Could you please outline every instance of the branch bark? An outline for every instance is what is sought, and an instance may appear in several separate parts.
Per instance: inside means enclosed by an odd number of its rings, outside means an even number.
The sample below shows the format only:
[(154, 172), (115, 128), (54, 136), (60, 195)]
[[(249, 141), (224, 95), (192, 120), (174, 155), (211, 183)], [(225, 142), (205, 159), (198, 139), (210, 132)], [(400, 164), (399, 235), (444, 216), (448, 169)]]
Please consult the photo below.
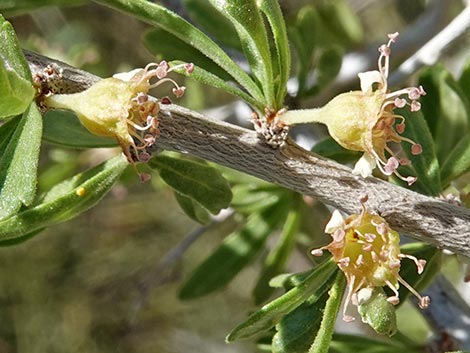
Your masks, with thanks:
[[(353, 175), (350, 168), (315, 155), (303, 149), (289, 139), (281, 149), (275, 150), (259, 139), (254, 131), (206, 117), (201, 114), (176, 105), (163, 106), (160, 115), (160, 137), (157, 145), (164, 149), (186, 153), (244, 172), (314, 198), (348, 213), (358, 213), (360, 209), (359, 199), (366, 194), (370, 197), (366, 207), (379, 213), (395, 229), (416, 239), (470, 257), (470, 213), (468, 209), (447, 203), (439, 199), (428, 197), (375, 178), (362, 178)], [(42, 70), (53, 61), (63, 69), (64, 81), (63, 89), (72, 92), (85, 88), (100, 79), (91, 74), (75, 69), (63, 63), (32, 53), (27, 52), (26, 56), (33, 74)]]

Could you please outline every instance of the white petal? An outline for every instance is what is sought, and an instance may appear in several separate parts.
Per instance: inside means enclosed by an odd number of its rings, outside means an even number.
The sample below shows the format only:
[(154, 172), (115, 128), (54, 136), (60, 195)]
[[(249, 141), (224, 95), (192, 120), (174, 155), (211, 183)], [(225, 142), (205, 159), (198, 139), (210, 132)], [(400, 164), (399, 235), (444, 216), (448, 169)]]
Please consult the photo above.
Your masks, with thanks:
[(385, 82), (383, 76), (379, 71), (375, 70), (374, 71), (370, 71), (358, 74), (360, 81), (361, 89), (363, 93), (372, 93), (373, 84), (378, 83), (380, 87), (384, 86)]
[(366, 153), (364, 153), (362, 157), (358, 160), (354, 167), (353, 172), (354, 175), (360, 175), (364, 178), (366, 178), (372, 175), (372, 171), (376, 166), (376, 161), (373, 157)]
[(359, 305), (362, 305), (368, 302), (372, 297), (373, 292), (373, 288), (367, 287), (366, 288), (362, 288), (358, 293), (357, 296), (357, 300)]
[(338, 229), (342, 228), (345, 225), (343, 217), (340, 212), (341, 211), (335, 210), (334, 210), (330, 219), (325, 228), (325, 233), (331, 234)]
[(141, 72), (145, 70), (141, 68), (137, 68), (128, 72), (117, 73), (112, 76), (123, 81), (128, 82), (136, 75)]

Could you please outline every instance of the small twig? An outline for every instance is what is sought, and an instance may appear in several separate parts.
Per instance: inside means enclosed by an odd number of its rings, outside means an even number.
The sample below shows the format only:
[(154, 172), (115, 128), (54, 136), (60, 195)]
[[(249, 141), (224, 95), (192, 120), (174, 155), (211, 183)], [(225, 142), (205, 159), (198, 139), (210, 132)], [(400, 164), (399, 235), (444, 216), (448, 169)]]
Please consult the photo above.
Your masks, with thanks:
[[(289, 141), (280, 149), (274, 150), (258, 138), (255, 132), (230, 124), (210, 119), (196, 112), (174, 105), (163, 106), (159, 115), (161, 135), (157, 143), (161, 148), (190, 154), (258, 177), (320, 200), (347, 213), (360, 213), (360, 198), (365, 194), (369, 195), (368, 207), (380, 213), (393, 228), (416, 239), (470, 257), (470, 210), (430, 197), (425, 196), (409, 190), (375, 178), (361, 178), (353, 175), (350, 168), (312, 154)], [(33, 57), (35, 65), (31, 67), (36, 72), (39, 67), (45, 68), (52, 60), (35, 54), (29, 54), (28, 61)], [(94, 75), (73, 72), (86, 82), (90, 83), (97, 79)]]
[(435, 36), (413, 55), (400, 65), (394, 72), (389, 79), (389, 83), (393, 85), (404, 80), (423, 66), (435, 64), (441, 56), (444, 49), (447, 47), (466, 31), (470, 28), (470, 5), (466, 5), (468, 6), (456, 17), (440, 32)]

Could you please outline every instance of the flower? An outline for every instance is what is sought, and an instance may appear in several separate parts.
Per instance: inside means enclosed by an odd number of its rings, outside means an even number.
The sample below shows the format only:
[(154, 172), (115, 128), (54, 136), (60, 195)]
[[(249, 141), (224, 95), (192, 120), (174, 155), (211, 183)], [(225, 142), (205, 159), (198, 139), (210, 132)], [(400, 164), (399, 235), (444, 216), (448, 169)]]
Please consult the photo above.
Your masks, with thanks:
[[(133, 70), (129, 72), (117, 74), (112, 77), (101, 80), (86, 90), (78, 93), (68, 94), (49, 94), (42, 98), (41, 105), (49, 109), (66, 109), (74, 111), (81, 122), (90, 132), (98, 136), (113, 137), (117, 140), (130, 163), (145, 162), (151, 157), (147, 149), (153, 146), (159, 135), (158, 124), (159, 126), (158, 115), (160, 108), (160, 104), (167, 104), (172, 102), (166, 97), (159, 99), (147, 95), (149, 90), (166, 82), (172, 83), (176, 87), (172, 90), (176, 97), (181, 97), (184, 93), (185, 87), (179, 85), (173, 80), (165, 76), (170, 72), (183, 65), (189, 74), (193, 69), (193, 64), (183, 64), (171, 68), (165, 60), (159, 63), (150, 63), (146, 67)], [(149, 82), (156, 77), (156, 82)]]
[(429, 297), (421, 295), (399, 275), (402, 258), (412, 259), (416, 263), (418, 274), (423, 273), (426, 260), (419, 260), (413, 256), (401, 253), (399, 245), (399, 234), (391, 228), (383, 218), (376, 214), (366, 211), (365, 204), (367, 196), (361, 200), (362, 210), (360, 214), (352, 214), (344, 220), (339, 211), (335, 210), (324, 231), (330, 234), (333, 240), (330, 244), (321, 248), (312, 250), (313, 255), (320, 256), (326, 248), (333, 256), (334, 260), (347, 279), (347, 287), (348, 291), (343, 311), (343, 321), (351, 321), (355, 319), (345, 313), (350, 302), (358, 306), (358, 294), (363, 288), (388, 287), (395, 293), (386, 299), (395, 306), (399, 301), (398, 287), (400, 283), (412, 292), (419, 300), (419, 307), (426, 308), (430, 302)]
[(388, 175), (394, 174), (411, 185), (417, 178), (409, 176), (405, 177), (398, 173), (397, 167), (411, 163), (408, 159), (399, 157), (387, 144), (391, 142), (400, 143), (404, 141), (411, 144), (411, 154), (416, 155), (422, 152), (421, 146), (410, 139), (401, 136), (405, 129), (405, 118), (394, 113), (394, 109), (408, 106), (412, 112), (420, 110), (421, 106), (417, 99), (426, 94), (422, 86), (405, 88), (389, 93), (387, 81), (389, 70), (390, 45), (398, 38), (398, 33), (388, 34), (389, 42), (379, 47), (378, 70), (366, 72), (358, 74), (362, 91), (352, 91), (338, 95), (322, 108), (298, 110), (290, 110), (279, 116), (279, 122), (288, 125), (311, 122), (318, 122), (326, 124), (330, 135), (342, 146), (347, 149), (357, 151), (363, 151), (364, 154), (355, 166), (353, 173), (366, 177), (371, 175), (373, 169), (377, 166), (383, 174)]

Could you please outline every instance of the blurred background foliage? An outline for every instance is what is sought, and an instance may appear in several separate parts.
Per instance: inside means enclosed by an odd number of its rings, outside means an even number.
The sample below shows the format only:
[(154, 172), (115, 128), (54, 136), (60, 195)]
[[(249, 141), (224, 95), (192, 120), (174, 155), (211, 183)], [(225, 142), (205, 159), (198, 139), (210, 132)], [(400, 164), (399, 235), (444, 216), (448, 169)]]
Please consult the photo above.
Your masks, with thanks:
[[(236, 213), (223, 213), (224, 222), (213, 221), (205, 227), (189, 219), (180, 209), (173, 193), (155, 173), (149, 184), (135, 183), (136, 175), (130, 170), (107, 197), (93, 209), (66, 223), (49, 228), (33, 239), (17, 246), (0, 248), (0, 353), (89, 352), (177, 353), (182, 352), (247, 352), (256, 350), (254, 343), (238, 342), (226, 345), (222, 339), (232, 328), (245, 319), (248, 309), (256, 310), (252, 291), (256, 284), (266, 256), (276, 243), (279, 232), (259, 251), (263, 255), (255, 259), (221, 291), (190, 301), (179, 300), (181, 285), (201, 262), (216, 249), (226, 236), (244, 224), (246, 215), (251, 212), (234, 191)], [(362, 53), (358, 57), (376, 58), (376, 48), (388, 32), (404, 32), (432, 6), (434, 2), (394, 0), (345, 1), (343, 12), (332, 13), (327, 0), (284, 0), (280, 3), (287, 21), (291, 48), (298, 60), (294, 61), (292, 74), (299, 77), (299, 94), (288, 103), (294, 107), (301, 104), (321, 105), (337, 92), (358, 87), (357, 79), (331, 86), (340, 68), (343, 54)], [(156, 60), (144, 44), (156, 32), (148, 32), (149, 26), (129, 16), (86, 1), (50, 1), (42, 3), (71, 6), (48, 6), (31, 11), (26, 0), (24, 10), (3, 13), (14, 26), (23, 47), (63, 61), (103, 77), (144, 65)], [(39, 189), (43, 192), (59, 181), (118, 153), (111, 149), (73, 150), (45, 144), (41, 152)], [(307, 198), (301, 211), (306, 214), (298, 228), (300, 232), (294, 253), (286, 263), (285, 272), (301, 272), (311, 268), (308, 250), (326, 242), (323, 227), (330, 215), (325, 206)], [(249, 109), (244, 120), (238, 119), (232, 97), (221, 91), (187, 79), (187, 95), (177, 103), (218, 118), (227, 109), (226, 119), (247, 125)], [(417, 342), (423, 343), (430, 333), (426, 324), (409, 304), (399, 310), (399, 328)], [(441, 61), (458, 77), (468, 55), (469, 34)], [(194, 0), (160, 2), (205, 29), (214, 29), (212, 22), (191, 12)], [(225, 169), (224, 176), (243, 193), (252, 188), (258, 191), (268, 187), (263, 182)], [(438, 31), (461, 10), (461, 1), (448, 1), (440, 8), (439, 21), (433, 21), (433, 30)], [(295, 132), (300, 140), (317, 141), (325, 136), (322, 127), (307, 127)], [(397, 64), (417, 49), (419, 39), (400, 42), (401, 48), (391, 62)], [(235, 41), (229, 36), (213, 34), (234, 58), (242, 60)], [(340, 325), (341, 332), (362, 331), (371, 336), (375, 335), (363, 325)], [(459, 281), (458, 266), (453, 259), (446, 261), (446, 271)], [(162, 50), (170, 53), (179, 46), (163, 41)], [(357, 73), (364, 68), (359, 64), (345, 69)], [(337, 16), (347, 16), (343, 26), (338, 26)], [(318, 37), (312, 38), (314, 28), (324, 29)], [(350, 160), (350, 156), (339, 153), (337, 159)], [(290, 200), (299, 197), (283, 190)], [(225, 105), (225, 110), (215, 109)]]

